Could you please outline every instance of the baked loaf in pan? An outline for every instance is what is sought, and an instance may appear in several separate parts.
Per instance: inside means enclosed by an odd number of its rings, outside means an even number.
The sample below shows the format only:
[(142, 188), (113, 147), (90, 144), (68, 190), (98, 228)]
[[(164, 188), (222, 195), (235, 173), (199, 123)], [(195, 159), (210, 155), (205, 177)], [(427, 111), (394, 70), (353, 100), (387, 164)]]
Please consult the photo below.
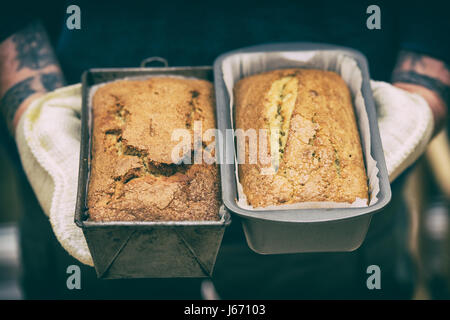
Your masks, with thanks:
[[(254, 207), (262, 207), (303, 202), (321, 202), (326, 201), (352, 203), (358, 198), (368, 200), (368, 188), (363, 156), (350, 93), (346, 84), (340, 76), (333, 72), (310, 69), (282, 69), (253, 75), (240, 80), (234, 87), (235, 107), (235, 127), (245, 133), (250, 129), (256, 130), (259, 139), (267, 139), (266, 148), (259, 140), (257, 161), (250, 162), (250, 138), (241, 144), (241, 156), (245, 154), (245, 163), (239, 164), (239, 179), (247, 199), (248, 204)], [(266, 129), (267, 134), (262, 135), (260, 129)], [(271, 161), (262, 161), (266, 155)]]
[(200, 164), (177, 164), (172, 161), (171, 152), (180, 141), (170, 141), (174, 129), (187, 129), (193, 135), (193, 121), (202, 120), (202, 131), (215, 127), (213, 88), (210, 82), (202, 80), (165, 77), (155, 77), (144, 80), (122, 80), (106, 84), (98, 88), (92, 99), (93, 116), (92, 157), (88, 196), (89, 220), (94, 221), (150, 221), (218, 220), (219, 203), (219, 172), (216, 164), (209, 165), (204, 162)]

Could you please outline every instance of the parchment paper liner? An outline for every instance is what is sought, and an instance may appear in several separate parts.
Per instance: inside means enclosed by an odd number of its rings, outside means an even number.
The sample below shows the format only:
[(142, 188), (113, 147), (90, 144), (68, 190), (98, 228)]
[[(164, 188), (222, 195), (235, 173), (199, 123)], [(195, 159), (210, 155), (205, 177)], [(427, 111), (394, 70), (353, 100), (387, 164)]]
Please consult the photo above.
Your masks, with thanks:
[[(310, 51), (290, 51), (247, 53), (237, 54), (226, 58), (223, 62), (222, 67), (223, 77), (230, 99), (230, 114), (233, 131), (234, 129), (233, 117), (234, 105), (233, 88), (236, 82), (244, 77), (271, 70), (287, 68), (312, 68), (333, 71), (339, 74), (348, 85), (352, 96), (356, 119), (360, 135), (369, 187), (369, 206), (374, 205), (378, 200), (377, 195), (380, 189), (377, 175), (379, 170), (371, 153), (371, 146), (369, 122), (364, 100), (361, 90), (362, 84), (362, 73), (355, 60), (339, 50), (312, 50)], [(237, 205), (243, 209), (252, 210), (282, 210), (308, 208), (335, 208), (358, 207), (367, 207), (367, 199), (357, 198), (353, 203), (331, 202), (306, 202), (260, 208), (254, 208), (248, 204), (242, 186), (239, 181), (238, 165), (235, 165), (235, 171), (238, 193)], [(235, 163), (237, 164), (236, 154)]]

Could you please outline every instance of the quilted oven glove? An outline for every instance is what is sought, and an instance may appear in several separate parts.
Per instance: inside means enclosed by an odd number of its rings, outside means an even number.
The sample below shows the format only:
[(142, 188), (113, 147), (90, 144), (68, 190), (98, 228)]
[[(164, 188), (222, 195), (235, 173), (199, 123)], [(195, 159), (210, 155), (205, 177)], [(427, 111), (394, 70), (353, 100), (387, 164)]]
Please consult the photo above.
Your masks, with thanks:
[[(16, 133), (16, 139), (23, 167), (40, 204), (49, 219), (54, 232), (61, 245), (75, 258), (85, 264), (93, 266), (93, 262), (82, 231), (74, 222), (74, 210), (76, 201), (80, 143), (81, 85), (77, 84), (56, 90), (39, 98), (32, 103), (21, 118)], [(409, 93), (384, 82), (371, 81), (371, 85), (376, 106), (381, 137), (389, 175), (391, 182), (423, 153), (431, 137), (433, 129), (433, 119), (431, 111), (425, 100), (418, 95)]]

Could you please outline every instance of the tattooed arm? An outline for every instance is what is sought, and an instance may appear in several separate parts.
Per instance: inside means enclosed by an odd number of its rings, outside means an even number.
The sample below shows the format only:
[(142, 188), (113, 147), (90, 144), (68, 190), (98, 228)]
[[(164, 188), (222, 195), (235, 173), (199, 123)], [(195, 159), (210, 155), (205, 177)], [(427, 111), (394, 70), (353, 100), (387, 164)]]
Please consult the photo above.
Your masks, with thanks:
[(31, 101), (44, 93), (55, 89), (64, 85), (64, 79), (45, 30), (40, 22), (34, 22), (11, 36), (0, 43), (0, 111), (12, 136), (14, 136), (14, 132), (21, 115)]
[(397, 65), (392, 76), (392, 81), (394, 85), (408, 91), (419, 94), (424, 97), (433, 112), (435, 127), (434, 133), (436, 134), (442, 127), (444, 123), (450, 102), (450, 67), (445, 63), (432, 57), (408, 51), (401, 51), (399, 55)]

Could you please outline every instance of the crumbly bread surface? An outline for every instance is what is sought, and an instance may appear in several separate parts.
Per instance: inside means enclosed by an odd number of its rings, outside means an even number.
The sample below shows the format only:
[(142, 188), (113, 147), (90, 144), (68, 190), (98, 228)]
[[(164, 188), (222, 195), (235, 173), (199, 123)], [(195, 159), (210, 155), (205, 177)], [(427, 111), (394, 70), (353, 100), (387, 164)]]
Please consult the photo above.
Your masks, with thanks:
[[(253, 208), (313, 201), (354, 202), (357, 198), (368, 199), (368, 188), (363, 156), (350, 93), (346, 84), (340, 76), (333, 72), (311, 69), (282, 69), (253, 75), (240, 80), (234, 87), (236, 128), (246, 132), (250, 129), (256, 130), (258, 137), (267, 140), (266, 148), (259, 143), (257, 161), (250, 163), (249, 139), (245, 139), (245, 164), (239, 164), (239, 178), (248, 202)], [(259, 129), (266, 129), (268, 134), (261, 136)], [(262, 155), (268, 156), (270, 162), (264, 161)]]
[(213, 88), (211, 83), (203, 80), (162, 77), (156, 77), (145, 80), (122, 80), (106, 84), (95, 92), (92, 103), (93, 112), (92, 157), (88, 196), (89, 217), (90, 221), (170, 221), (193, 220), (218, 220), (219, 200), (219, 172), (216, 164), (177, 164), (172, 161), (172, 150), (180, 141), (171, 139), (173, 129), (188, 129), (193, 138), (193, 123), (197, 120), (201, 121), (203, 131), (215, 127)]

